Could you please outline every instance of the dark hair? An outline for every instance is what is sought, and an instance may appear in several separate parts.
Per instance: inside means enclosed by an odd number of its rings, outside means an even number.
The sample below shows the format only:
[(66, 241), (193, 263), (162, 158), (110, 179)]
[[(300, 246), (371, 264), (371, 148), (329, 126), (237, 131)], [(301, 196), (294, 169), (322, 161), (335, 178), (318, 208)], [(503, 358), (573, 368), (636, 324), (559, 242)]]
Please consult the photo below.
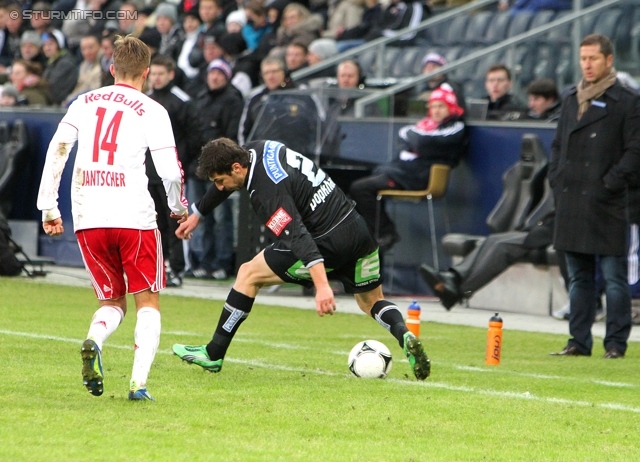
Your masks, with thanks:
[(511, 80), (511, 73), (507, 66), (501, 63), (497, 63), (490, 66), (485, 75), (486, 76), (491, 73), (498, 71), (502, 71), (506, 72), (507, 78), (509, 80)]
[(175, 71), (176, 67), (175, 61), (169, 56), (157, 54), (151, 60), (150, 65), (155, 65), (162, 66), (169, 72)]
[(249, 10), (256, 15), (259, 16), (263, 17), (267, 15), (267, 11), (262, 2), (258, 0), (251, 0), (245, 7), (245, 9)]
[(557, 100), (559, 97), (558, 89), (555, 83), (552, 79), (546, 78), (540, 78), (531, 82), (527, 89), (527, 95), (531, 95), (540, 96), (546, 99), (552, 99)]
[(304, 54), (307, 55), (309, 51), (308, 50), (308, 46), (304, 43), (302, 41), (294, 40), (287, 45), (287, 49), (289, 47), (297, 47), (301, 49), (302, 49)]
[(601, 53), (606, 57), (612, 56), (614, 52), (613, 47), (611, 40), (607, 37), (603, 35), (599, 34), (590, 34), (583, 38), (580, 44), (580, 47), (594, 45), (599, 45)]
[(249, 152), (230, 139), (222, 137), (208, 142), (202, 149), (198, 162), (196, 174), (200, 179), (208, 179), (215, 174), (231, 174), (233, 164), (238, 163), (243, 167), (248, 167), (250, 159)]

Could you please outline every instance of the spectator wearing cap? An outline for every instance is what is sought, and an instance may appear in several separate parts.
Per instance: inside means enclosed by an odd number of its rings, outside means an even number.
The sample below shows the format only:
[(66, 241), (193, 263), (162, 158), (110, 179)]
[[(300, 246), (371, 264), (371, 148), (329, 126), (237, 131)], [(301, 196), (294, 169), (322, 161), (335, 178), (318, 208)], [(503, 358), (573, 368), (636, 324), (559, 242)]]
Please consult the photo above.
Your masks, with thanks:
[(93, 35), (89, 35), (82, 38), (80, 45), (80, 49), (83, 60), (78, 66), (79, 71), (77, 83), (75, 87), (62, 103), (63, 106), (67, 106), (80, 95), (89, 91), (97, 89), (101, 87), (102, 72), (100, 50), (100, 43), (98, 38)]
[(180, 39), (180, 30), (178, 22), (178, 16), (176, 6), (169, 3), (160, 3), (155, 10), (155, 26), (161, 36), (161, 41), (158, 49), (158, 53), (168, 56), (172, 56), (176, 54), (175, 48)]
[[(239, 123), (243, 108), (243, 100), (239, 91), (231, 84), (232, 70), (230, 64), (221, 59), (215, 59), (207, 65), (207, 87), (196, 97), (196, 110), (201, 120), (203, 137), (202, 144), (221, 137), (227, 137), (237, 142)], [(226, 279), (233, 272), (233, 216), (230, 201), (225, 201), (210, 214), (204, 217), (204, 226), (201, 226), (203, 250), (200, 255), (190, 252), (190, 264), (193, 275), (198, 278)], [(195, 171), (187, 176), (187, 192), (190, 203), (194, 204), (204, 195), (210, 183), (195, 176)]]
[[(208, 68), (209, 64), (214, 60), (224, 58), (224, 51), (217, 36), (211, 35), (207, 35), (204, 40), (202, 52), (202, 63), (199, 65), (198, 76), (192, 80), (187, 89), (188, 93), (195, 98), (200, 93), (207, 88)], [(195, 47), (188, 62), (192, 63), (191, 57), (195, 51)]]
[(220, 45), (223, 50), (223, 59), (227, 61), (231, 66), (233, 70), (233, 76), (231, 83), (240, 91), (244, 98), (249, 95), (254, 85), (251, 76), (249, 75), (250, 69), (245, 66), (241, 59), (246, 50), (246, 44), (240, 32), (229, 33), (220, 39)]
[(485, 87), (487, 91), (489, 103), (488, 106), (487, 119), (492, 120), (508, 120), (514, 118), (518, 118), (521, 113), (526, 110), (526, 105), (515, 96), (510, 93), (513, 85), (510, 71), (504, 64), (498, 63), (493, 65), (487, 70), (485, 80)]
[(360, 25), (366, 5), (365, 0), (343, 0), (338, 2), (330, 2), (328, 16), (329, 17), (327, 29), (322, 34), (323, 37), (335, 39), (346, 30), (351, 29)]
[(42, 46), (43, 52), (48, 60), (42, 77), (48, 82), (53, 102), (56, 105), (60, 105), (68, 96), (77, 84), (79, 72), (75, 58), (71, 56), (67, 50), (62, 48), (56, 36), (52, 32), (48, 32), (42, 35)]
[(255, 50), (260, 44), (263, 37), (273, 31), (272, 25), (268, 22), (266, 9), (259, 0), (251, 0), (245, 8), (245, 14), (248, 21), (242, 29), (242, 35), (246, 43), (249, 50)]
[(52, 101), (47, 82), (41, 78), (42, 68), (36, 63), (30, 62), (22, 59), (18, 59), (13, 63), (9, 79), (19, 92), (19, 100), (21, 100), (21, 104), (34, 105), (51, 105)]
[(523, 119), (543, 121), (558, 121), (561, 109), (561, 101), (556, 83), (552, 79), (544, 78), (540, 78), (531, 82), (527, 88), (528, 105), (529, 111), (524, 114)]
[(227, 33), (240, 33), (247, 22), (247, 18), (246, 14), (244, 10), (236, 10), (231, 12), (230, 12), (225, 21)]
[(21, 55), (20, 58), (30, 62), (33, 62), (39, 65), (42, 72), (47, 64), (47, 57), (41, 52), (41, 39), (39, 34), (36, 31), (28, 30), (23, 32), (20, 43), (20, 51)]
[(7, 82), (1, 87), (2, 91), (0, 97), (0, 106), (5, 107), (11, 107), (19, 105), (19, 95), (17, 90), (15, 86), (11, 83)]
[(190, 54), (196, 44), (202, 23), (197, 8), (192, 8), (184, 14), (182, 26), (183, 32), (181, 39), (176, 45), (176, 49), (178, 50), (178, 55), (176, 61), (179, 68), (184, 72), (188, 79), (195, 79), (198, 75), (198, 68), (190, 65), (189, 58)]
[[(428, 101), (432, 91), (446, 83), (451, 87), (456, 95), (459, 107), (465, 108), (466, 104), (463, 87), (460, 83), (450, 80), (445, 73), (439, 74), (427, 81), (420, 94), (419, 99), (424, 101)], [(422, 64), (422, 73), (427, 74), (434, 71), (439, 68), (445, 66), (447, 62), (443, 55), (433, 52), (429, 52), (423, 57)]]
[(198, 5), (198, 10), (202, 23), (197, 41), (190, 54), (189, 59), (190, 65), (195, 68), (200, 68), (201, 64), (211, 62), (205, 61), (204, 54), (204, 48), (206, 39), (213, 37), (215, 41), (220, 39), (226, 32), (226, 27), (224, 19), (222, 15), (222, 0), (199, 0)]
[(334, 39), (326, 38), (321, 38), (315, 40), (309, 45), (308, 50), (309, 52), (307, 58), (309, 65), (312, 66), (322, 61), (333, 57), (338, 54), (337, 45)]
[[(399, 131), (399, 154), (396, 160), (376, 168), (371, 176), (363, 178), (352, 183), (350, 190), (351, 197), (356, 201), (356, 209), (367, 222), (373, 232), (376, 228), (376, 210), (377, 192), (382, 189), (411, 190), (422, 190), (427, 188), (432, 164), (444, 164), (454, 168), (465, 153), (467, 144), (467, 131), (462, 116), (464, 111), (459, 105), (452, 88), (445, 84), (431, 92), (428, 107), (428, 116), (415, 124), (402, 127)], [(389, 250), (400, 238), (394, 224), (386, 213), (384, 205), (380, 206), (378, 243), (382, 252)]]
[(160, 48), (162, 40), (162, 37), (159, 31), (154, 27), (146, 27), (141, 33), (138, 38), (149, 47), (152, 57), (157, 53)]

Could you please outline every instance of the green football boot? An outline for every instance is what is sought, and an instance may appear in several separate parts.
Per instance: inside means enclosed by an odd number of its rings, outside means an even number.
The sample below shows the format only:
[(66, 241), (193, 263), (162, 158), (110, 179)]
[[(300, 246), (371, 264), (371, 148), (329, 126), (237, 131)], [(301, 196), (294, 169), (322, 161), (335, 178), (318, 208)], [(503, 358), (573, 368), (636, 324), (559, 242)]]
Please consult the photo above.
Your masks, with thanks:
[(409, 361), (415, 376), (418, 380), (425, 380), (430, 374), (430, 361), (424, 350), (421, 341), (411, 332), (409, 331), (404, 334), (404, 345), (403, 350)]
[(191, 346), (176, 344), (174, 344), (172, 348), (173, 352), (183, 360), (191, 364), (195, 364), (210, 372), (216, 373), (220, 371), (222, 367), (223, 359), (213, 361), (210, 359), (206, 350), (206, 346)]
[(95, 396), (99, 396), (103, 394), (103, 381), (104, 377), (101, 359), (101, 352), (96, 343), (92, 339), (88, 339), (83, 342), (81, 350), (81, 354), (83, 365), (82, 370), (83, 382), (88, 391)]

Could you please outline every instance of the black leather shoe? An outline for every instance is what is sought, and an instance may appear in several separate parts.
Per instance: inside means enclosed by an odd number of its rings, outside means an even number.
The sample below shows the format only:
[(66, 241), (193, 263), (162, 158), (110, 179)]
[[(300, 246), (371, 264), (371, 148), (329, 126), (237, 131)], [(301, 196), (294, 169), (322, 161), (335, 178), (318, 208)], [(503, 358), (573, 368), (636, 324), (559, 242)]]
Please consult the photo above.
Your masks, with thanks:
[(461, 301), (462, 297), (455, 274), (451, 272), (438, 272), (432, 268), (425, 264), (422, 264), (419, 270), (421, 276), (439, 298), (443, 306), (448, 310)]
[(591, 353), (584, 353), (574, 346), (567, 345), (565, 349), (560, 352), (550, 353), (551, 356), (591, 356)]
[(609, 348), (611, 349), (607, 349), (605, 354), (602, 358), (609, 359), (615, 359), (622, 358), (624, 357), (624, 353), (620, 352), (618, 349), (614, 348)]

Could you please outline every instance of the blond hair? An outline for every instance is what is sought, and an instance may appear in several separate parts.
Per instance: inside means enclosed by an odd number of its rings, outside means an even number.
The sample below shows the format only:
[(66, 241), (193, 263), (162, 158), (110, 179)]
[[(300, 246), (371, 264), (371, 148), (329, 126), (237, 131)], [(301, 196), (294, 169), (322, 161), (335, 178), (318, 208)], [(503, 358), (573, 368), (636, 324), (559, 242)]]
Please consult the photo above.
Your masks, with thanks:
[(147, 45), (139, 39), (131, 35), (125, 36), (117, 36), (114, 45), (113, 62), (116, 79), (135, 79), (141, 77), (144, 72), (150, 65), (150, 51)]

